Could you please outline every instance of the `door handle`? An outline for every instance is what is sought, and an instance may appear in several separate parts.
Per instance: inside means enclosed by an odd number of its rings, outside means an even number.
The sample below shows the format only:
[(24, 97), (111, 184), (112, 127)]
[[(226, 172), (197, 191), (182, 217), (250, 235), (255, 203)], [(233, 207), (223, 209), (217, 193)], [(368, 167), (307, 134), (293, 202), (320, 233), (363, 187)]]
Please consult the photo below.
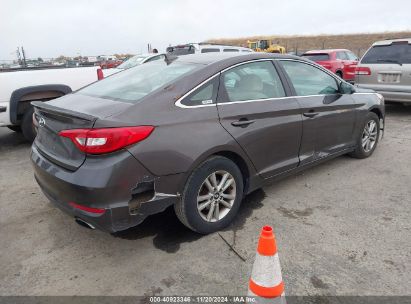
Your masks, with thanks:
[(251, 124), (255, 122), (255, 120), (241, 119), (240, 120), (232, 122), (231, 125), (235, 127), (246, 127)]
[(310, 110), (309, 112), (303, 113), (303, 116), (310, 118), (312, 118), (318, 115), (319, 114), (318, 112), (314, 112), (314, 110)]

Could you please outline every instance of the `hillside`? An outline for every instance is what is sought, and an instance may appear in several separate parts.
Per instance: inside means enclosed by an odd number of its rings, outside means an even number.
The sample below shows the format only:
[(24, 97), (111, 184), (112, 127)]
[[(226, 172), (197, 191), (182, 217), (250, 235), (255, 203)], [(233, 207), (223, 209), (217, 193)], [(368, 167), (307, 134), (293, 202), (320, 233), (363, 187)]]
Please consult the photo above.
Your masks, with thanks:
[(406, 32), (390, 32), (367, 34), (368, 33), (335, 35), (327, 35), (325, 34), (313, 36), (260, 36), (237, 38), (228, 38), (210, 39), (206, 41), (208, 42), (242, 46), (247, 46), (247, 40), (268, 39), (272, 40), (274, 42), (286, 47), (287, 52), (298, 51), (298, 53), (305, 51), (314, 49), (335, 48), (343, 48), (352, 50), (355, 53), (360, 56), (370, 47), (373, 42), (386, 39), (411, 37), (411, 31)]

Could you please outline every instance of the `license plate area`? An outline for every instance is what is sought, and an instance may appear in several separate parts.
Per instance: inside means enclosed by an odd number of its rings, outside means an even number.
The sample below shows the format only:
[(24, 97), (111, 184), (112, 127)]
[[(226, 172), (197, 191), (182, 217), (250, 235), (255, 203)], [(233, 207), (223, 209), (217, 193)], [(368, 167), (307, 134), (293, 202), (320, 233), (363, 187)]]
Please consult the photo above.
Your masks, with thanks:
[(381, 83), (400, 83), (401, 81), (401, 73), (396, 72), (392, 72), (386, 73), (388, 72), (378, 73), (378, 82)]

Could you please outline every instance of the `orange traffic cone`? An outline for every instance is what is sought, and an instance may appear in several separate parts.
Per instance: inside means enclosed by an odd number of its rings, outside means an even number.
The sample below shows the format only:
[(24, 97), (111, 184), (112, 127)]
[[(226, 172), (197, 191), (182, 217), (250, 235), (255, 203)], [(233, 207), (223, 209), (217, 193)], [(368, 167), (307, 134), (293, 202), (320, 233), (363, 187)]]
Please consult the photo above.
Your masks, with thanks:
[(256, 297), (256, 303), (285, 303), (284, 284), (282, 279), (281, 268), (277, 250), (276, 243), (272, 227), (268, 226), (263, 226), (258, 244), (256, 256), (253, 267), (251, 277), (249, 283), (249, 288), (248, 295)]

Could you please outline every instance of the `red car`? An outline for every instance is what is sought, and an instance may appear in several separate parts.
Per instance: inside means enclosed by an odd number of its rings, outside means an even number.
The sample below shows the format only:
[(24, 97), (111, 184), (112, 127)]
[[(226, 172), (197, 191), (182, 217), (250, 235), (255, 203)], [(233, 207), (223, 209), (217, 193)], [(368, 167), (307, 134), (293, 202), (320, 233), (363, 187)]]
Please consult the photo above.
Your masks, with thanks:
[(328, 49), (326, 50), (314, 50), (306, 52), (301, 56), (313, 61), (336, 74), (340, 77), (349, 82), (354, 82), (356, 65), (358, 64), (358, 58), (355, 54), (348, 50), (344, 49)]

